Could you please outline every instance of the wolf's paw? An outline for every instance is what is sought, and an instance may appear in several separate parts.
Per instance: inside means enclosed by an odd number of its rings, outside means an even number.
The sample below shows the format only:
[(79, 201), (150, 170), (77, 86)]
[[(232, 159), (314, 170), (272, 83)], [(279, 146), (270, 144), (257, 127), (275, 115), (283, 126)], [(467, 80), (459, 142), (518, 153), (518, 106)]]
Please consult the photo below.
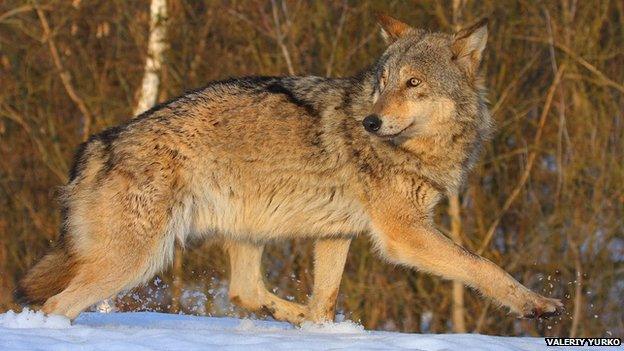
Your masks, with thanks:
[(522, 318), (547, 318), (561, 315), (565, 310), (564, 306), (559, 299), (548, 298), (538, 295), (530, 300), (532, 301), (526, 303), (522, 311)]

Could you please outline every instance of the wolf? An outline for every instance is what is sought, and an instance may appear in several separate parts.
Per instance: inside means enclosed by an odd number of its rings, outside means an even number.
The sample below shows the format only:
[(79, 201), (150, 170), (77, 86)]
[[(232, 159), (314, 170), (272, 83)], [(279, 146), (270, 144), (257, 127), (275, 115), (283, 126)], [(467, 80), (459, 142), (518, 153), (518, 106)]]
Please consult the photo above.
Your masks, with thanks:
[[(248, 77), (215, 82), (152, 109), (122, 125), (95, 134), (78, 149), (68, 182), (61, 191), (62, 224), (57, 244), (20, 280), (18, 293), (29, 303), (42, 303), (44, 313), (64, 315), (72, 319), (91, 304), (147, 281), (171, 262), (175, 244), (183, 245), (190, 239), (208, 238), (222, 240), (231, 261), (229, 296), (233, 302), (250, 310), (262, 310), (290, 323), (333, 321), (336, 299), (350, 241), (361, 234), (370, 237), (376, 250), (384, 260), (465, 283), (521, 317), (545, 317), (562, 313), (563, 303), (530, 291), (494, 263), (457, 245), (436, 229), (432, 211), (445, 195), (457, 193), (492, 131), (492, 119), (487, 109), (484, 86), (479, 67), (487, 40), (487, 20), (449, 35), (415, 28), (383, 14), (378, 18), (388, 45), (384, 53), (367, 69), (349, 78), (297, 77)], [(268, 291), (262, 279), (261, 260), (264, 243), (296, 238), (314, 239), (314, 288), (307, 304), (286, 301)]]

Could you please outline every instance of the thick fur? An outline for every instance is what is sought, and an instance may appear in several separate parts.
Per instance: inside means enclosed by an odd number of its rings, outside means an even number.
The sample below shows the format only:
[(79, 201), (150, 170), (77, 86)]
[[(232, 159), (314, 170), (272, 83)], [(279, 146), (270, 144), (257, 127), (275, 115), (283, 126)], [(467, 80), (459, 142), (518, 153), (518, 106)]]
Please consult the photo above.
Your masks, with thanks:
[[(350, 238), (362, 234), (370, 235), (382, 258), (467, 283), (519, 314), (536, 316), (559, 312), (560, 303), (531, 292), (494, 264), (453, 244), (433, 227), (432, 212), (442, 195), (457, 192), (492, 128), (477, 70), (488, 33), (483, 23), (457, 35), (425, 32), (394, 23), (385, 29), (392, 42), (377, 63), (355, 77), (341, 79), (314, 77), (252, 77), (216, 82), (157, 107), (122, 125), (93, 136), (81, 147), (62, 198), (65, 211), (63, 251), (71, 260), (63, 261), (58, 253), (49, 255), (28, 274), (21, 285), (31, 302), (48, 298), (42, 310), (72, 318), (97, 301), (148, 280), (171, 261), (175, 241), (183, 245), (189, 238), (218, 238), (226, 242), (232, 269), (231, 300), (251, 309), (263, 309), (282, 319), (294, 322), (331, 319)], [(259, 268), (263, 242), (295, 238), (317, 238), (315, 288), (309, 307), (279, 299), (264, 288)], [(362, 126), (363, 119), (373, 113), (383, 123), (377, 132), (369, 133)]]
[(21, 280), (15, 293), (16, 300), (24, 303), (39, 304), (43, 304), (48, 298), (61, 292), (69, 283), (74, 274), (76, 263), (63, 245), (58, 245), (48, 253), (33, 267), (29, 270), (28, 275)]

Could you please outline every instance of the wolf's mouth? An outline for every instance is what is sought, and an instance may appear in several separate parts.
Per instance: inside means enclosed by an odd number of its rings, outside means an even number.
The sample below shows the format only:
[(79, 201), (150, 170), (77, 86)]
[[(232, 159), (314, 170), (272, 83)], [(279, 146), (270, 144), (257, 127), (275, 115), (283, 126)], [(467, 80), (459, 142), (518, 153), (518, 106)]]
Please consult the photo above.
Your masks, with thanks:
[(392, 139), (399, 136), (400, 135), (408, 129), (412, 127), (414, 124), (414, 122), (413, 122), (408, 125), (408, 126), (396, 133), (390, 134), (377, 134), (378, 137), (388, 140), (388, 139)]

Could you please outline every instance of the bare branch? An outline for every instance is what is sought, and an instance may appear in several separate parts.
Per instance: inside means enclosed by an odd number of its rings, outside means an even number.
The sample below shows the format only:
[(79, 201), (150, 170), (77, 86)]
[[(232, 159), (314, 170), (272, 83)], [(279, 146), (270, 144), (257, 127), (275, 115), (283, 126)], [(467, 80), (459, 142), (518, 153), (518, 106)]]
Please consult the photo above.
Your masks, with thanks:
[[(601, 80), (603, 81), (605, 85), (610, 86), (616, 89), (622, 93), (624, 93), (624, 85), (616, 82), (607, 77), (605, 74), (585, 59), (576, 53), (567, 46), (559, 42), (553, 42), (554, 46), (562, 51), (569, 56), (575, 61), (595, 75)], [(550, 40), (535, 37), (519, 36), (514, 36), (517, 38), (529, 41), (541, 43), (550, 44)]]
[(0, 15), (0, 23), (4, 22), (4, 21), (13, 16), (20, 13), (27, 12), (31, 11), (34, 8), (30, 5), (24, 5), (8, 11)]
[(348, 4), (346, 0), (343, 0), (342, 4), (342, 8), (341, 15), (339, 21), (337, 30), (332, 43), (332, 47), (330, 55), (328, 62), (326, 66), (326, 76), (330, 76), (332, 72), (333, 68), (333, 64), (335, 57), (335, 53), (337, 48), (337, 44), (341, 36), (348, 9)]
[(41, 160), (57, 178), (61, 183), (65, 183), (67, 180), (66, 171), (58, 168), (56, 164), (50, 162), (50, 158), (46, 148), (40, 138), (36, 136), (29, 124), (25, 120), (23, 116), (19, 114), (16, 110), (6, 104), (2, 104), (0, 107), (0, 116), (3, 116), (11, 120), (21, 126), (31, 139), (36, 146), (41, 158)]
[(83, 100), (76, 91), (72, 85), (70, 73), (64, 67), (61, 60), (55, 43), (52, 37), (48, 21), (43, 11), (39, 6), (35, 6), (35, 9), (39, 18), (44, 34), (44, 41), (47, 41), (54, 64), (58, 72), (64, 87), (71, 100), (75, 103), (82, 114), (81, 140), (86, 141), (89, 135), (93, 117)]
[(559, 67), (559, 69), (549, 89), (543, 109), (540, 118), (538, 128), (533, 141), (534, 151), (529, 153), (525, 169), (517, 184), (508, 197), (505, 202), (496, 218), (489, 227), (480, 249), (478, 250), (478, 254), (482, 254), (488, 246), (500, 221), (504, 215), (509, 209), (521, 191), (529, 177), (531, 171), (535, 160), (537, 156), (537, 147), (540, 143), (545, 123), (551, 107), (554, 95), (565, 70), (565, 66)]
[(575, 278), (574, 282), (575, 286), (575, 293), (573, 305), (572, 322), (570, 329), (570, 337), (574, 338), (578, 335), (578, 331), (579, 325), (581, 318), (581, 314), (583, 306), (583, 296), (582, 292), (583, 278), (583, 271), (581, 259), (578, 247), (571, 237), (568, 235), (568, 240), (570, 243), (571, 250), (574, 258), (575, 274)]
[(275, 0), (271, 0), (272, 8), (272, 12), (275, 29), (275, 35), (277, 43), (281, 50), (287, 65), (289, 75), (295, 75), (295, 71), (292, 62), (289, 51), (284, 41), (284, 35), (281, 29), (281, 25), (280, 23), (277, 4), (276, 4)]

